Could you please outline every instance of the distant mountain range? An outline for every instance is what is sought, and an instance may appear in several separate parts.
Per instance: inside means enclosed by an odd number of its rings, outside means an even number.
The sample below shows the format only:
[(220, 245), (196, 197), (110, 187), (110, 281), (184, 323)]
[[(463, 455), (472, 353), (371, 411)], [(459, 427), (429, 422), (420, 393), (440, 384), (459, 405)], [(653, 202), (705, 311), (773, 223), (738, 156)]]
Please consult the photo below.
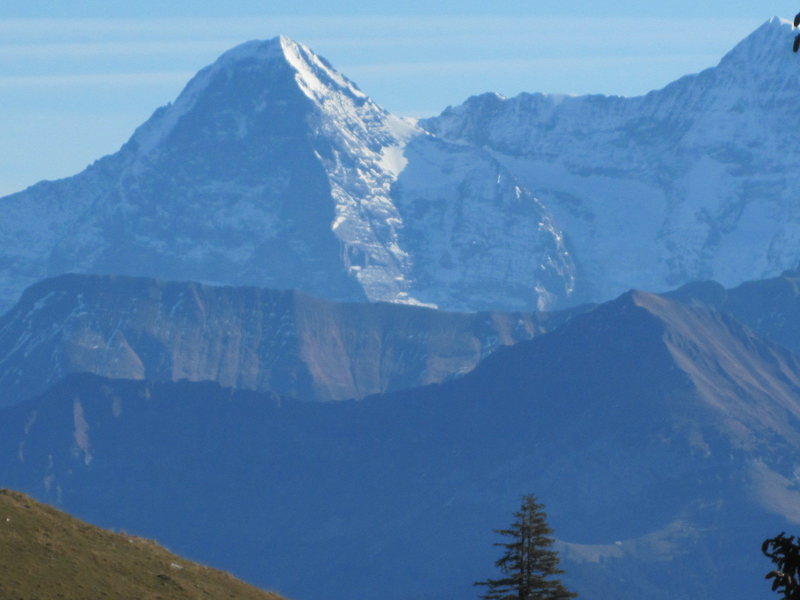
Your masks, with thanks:
[(797, 265), (800, 218), (796, 203), (798, 151), (794, 133), (800, 124), (796, 100), (800, 85), (797, 57), (786, 51), (792, 35), (790, 24), (773, 18), (740, 43), (715, 67), (638, 98), (526, 94), (510, 99), (485, 94), (418, 124), (389, 114), (307, 47), (282, 37), (235, 47), (193, 78), (174, 103), (158, 109), (116, 154), (104, 157), (75, 177), (40, 184), (0, 200), (0, 311), (9, 309), (26, 287), (46, 277), (68, 272), (121, 274), (304, 291), (326, 299), (434, 305), (447, 310), (534, 310), (609, 299), (631, 287), (661, 291), (698, 279), (717, 279), (727, 286), (774, 275)]
[(157, 383), (71, 375), (39, 398), (0, 412), (0, 482), (57, 504), (82, 518), (156, 538), (175, 550), (298, 598), (454, 599), (468, 597), (474, 580), (491, 575), (495, 552), (491, 530), (505, 525), (523, 493), (534, 492), (546, 503), (572, 587), (594, 599), (746, 599), (762, 593), (767, 561), (760, 562), (759, 546), (764, 537), (800, 525), (797, 477), (800, 466), (800, 360), (718, 310), (642, 292), (631, 292), (574, 318), (553, 331), (496, 351), (464, 377), (431, 386), (337, 404), (299, 403), (278, 396), (226, 389), (211, 383)]
[(169, 552), (149, 540), (103, 530), (82, 522), (22, 494), (7, 490), (0, 490), (0, 555), (4, 566), (0, 592), (4, 598), (26, 599), (31, 598), (74, 600), (103, 597), (121, 599), (126, 598), (148, 600), (167, 597), (173, 600), (197, 600), (211, 598), (235, 598), (243, 600), (282, 600), (277, 595), (259, 590), (216, 570), (196, 564)]
[(461, 600), (476, 595), (471, 583), (492, 576), (494, 529), (505, 526), (523, 494), (534, 493), (546, 504), (571, 587), (591, 599), (746, 600), (764, 593), (761, 540), (800, 527), (800, 316), (798, 145), (800, 66), (790, 50), (791, 24), (773, 18), (747, 37), (714, 67), (639, 98), (482, 95), (418, 123), (389, 114), (307, 47), (283, 37), (237, 46), (194, 76), (175, 102), (156, 111), (119, 151), (66, 180), (40, 183), (0, 201), (0, 486), (21, 490), (93, 523), (157, 539), (183, 554), (299, 599)]
[[(10, 405), (41, 393), (69, 373), (93, 373), (107, 377), (159, 381), (215, 381), (226, 387), (269, 392), (305, 400), (341, 400), (421, 386), (465, 374), (496, 349), (551, 331), (592, 306), (547, 313), (447, 313), (426, 308), (384, 303), (333, 303), (298, 292), (212, 286), (119, 276), (67, 275), (33, 285), (14, 308), (0, 318), (0, 405)], [(777, 278), (748, 282), (729, 290), (715, 282), (694, 282), (664, 296), (686, 303), (700, 303), (730, 315), (771, 341), (800, 354), (800, 273), (789, 270)]]
[(306, 400), (340, 400), (434, 383), (466, 372), (500, 346), (509, 345), (553, 329), (585, 308), (551, 313), (446, 313), (422, 307), (381, 303), (332, 303), (297, 292), (210, 286), (193, 283), (170, 283), (148, 279), (113, 276), (68, 275), (38, 283), (26, 291), (19, 303), (0, 319), (0, 407), (40, 393), (69, 373), (89, 372), (109, 377), (161, 381), (215, 381), (226, 387), (273, 392)]

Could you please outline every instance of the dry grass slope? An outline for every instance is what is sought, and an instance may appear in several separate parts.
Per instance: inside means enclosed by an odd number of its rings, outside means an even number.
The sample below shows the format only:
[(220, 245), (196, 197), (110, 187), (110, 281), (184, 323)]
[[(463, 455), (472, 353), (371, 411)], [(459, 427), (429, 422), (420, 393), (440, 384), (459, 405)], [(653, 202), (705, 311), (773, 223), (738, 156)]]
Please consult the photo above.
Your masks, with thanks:
[(0, 597), (4, 600), (193, 600), (199, 599), (282, 600), (280, 596), (250, 586), (227, 573), (193, 563), (169, 552), (153, 541), (109, 532), (90, 525), (31, 499), (23, 494), (7, 490), (0, 490)]

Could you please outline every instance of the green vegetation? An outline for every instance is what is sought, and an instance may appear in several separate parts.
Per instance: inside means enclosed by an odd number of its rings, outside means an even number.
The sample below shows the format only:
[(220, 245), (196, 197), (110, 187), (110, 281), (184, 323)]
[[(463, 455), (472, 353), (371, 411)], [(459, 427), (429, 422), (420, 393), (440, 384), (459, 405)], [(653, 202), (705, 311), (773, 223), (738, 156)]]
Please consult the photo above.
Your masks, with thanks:
[(0, 597), (7, 600), (98, 600), (106, 598), (116, 600), (193, 600), (197, 599), (282, 600), (279, 596), (253, 587), (224, 572), (198, 565), (169, 552), (154, 542), (146, 539), (108, 532), (80, 521), (17, 492), (0, 489), (0, 564), (2, 568), (0, 579)]
[(515, 520), (509, 529), (496, 530), (494, 532), (511, 539), (507, 542), (501, 542), (494, 544), (505, 549), (503, 555), (494, 563), (505, 576), (498, 579), (490, 579), (474, 584), (488, 587), (487, 593), (481, 597), (487, 600), (567, 600), (578, 595), (569, 591), (554, 576), (564, 572), (558, 568), (559, 560), (556, 552), (551, 549), (554, 540), (548, 536), (554, 532), (546, 523), (546, 515), (543, 510), (543, 505), (537, 503), (535, 496), (527, 495), (523, 497), (521, 509), (514, 514)]

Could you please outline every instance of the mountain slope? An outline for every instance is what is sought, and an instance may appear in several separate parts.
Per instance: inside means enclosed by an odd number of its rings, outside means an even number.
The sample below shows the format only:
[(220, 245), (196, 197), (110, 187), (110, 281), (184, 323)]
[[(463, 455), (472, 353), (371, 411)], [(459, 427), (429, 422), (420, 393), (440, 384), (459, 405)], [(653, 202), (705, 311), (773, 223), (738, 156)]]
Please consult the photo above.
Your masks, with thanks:
[(149, 540), (108, 532), (79, 521), (25, 495), (7, 490), (0, 490), (0, 556), (4, 565), (0, 591), (3, 597), (24, 600), (38, 598), (59, 598), (65, 600), (84, 600), (89, 597), (102, 598), (153, 600), (166, 597), (173, 599), (227, 598), (280, 600), (279, 596), (256, 589), (224, 573), (188, 561), (167, 551)]
[(776, 277), (763, 280), (745, 282), (735, 288), (727, 289), (717, 282), (696, 282), (669, 293), (665, 296), (684, 302), (704, 304), (731, 315), (760, 334), (796, 353), (800, 354), (800, 273), (796, 270), (789, 270)]
[(73, 375), (33, 402), (2, 410), (0, 426), (0, 482), (53, 501), (80, 516), (164, 541), (174, 548), (257, 582), (267, 582), (300, 599), (358, 597), (456, 599), (474, 593), (470, 582), (490, 576), (494, 555), (492, 530), (505, 524), (522, 494), (534, 491), (545, 503), (558, 538), (570, 586), (597, 600), (627, 597), (745, 600), (762, 592), (764, 566), (756, 559), (763, 537), (799, 525), (797, 479), (800, 455), (800, 365), (796, 357), (719, 312), (633, 291), (534, 339), (497, 351), (464, 377), (445, 383), (354, 402), (315, 404), (189, 382), (159, 384)]
[(262, 42), (248, 42), (227, 52), (191, 80), (175, 102), (157, 110), (116, 154), (102, 158), (78, 175), (60, 181), (44, 182), (0, 200), (4, 215), (0, 230), (0, 311), (7, 309), (24, 288), (43, 278), (67, 272), (128, 274), (305, 291), (327, 299), (432, 304), (451, 310), (521, 309), (542, 308), (571, 295), (575, 287), (574, 264), (547, 210), (485, 151), (436, 139), (412, 123), (389, 114), (305, 46), (281, 37)]
[(635, 98), (595, 96), (571, 97), (525, 93), (508, 99), (492, 94), (479, 95), (420, 124), (441, 137), (484, 147), (539, 197), (564, 235), (594, 300), (612, 297), (632, 287), (662, 291), (694, 280), (715, 279), (727, 286), (775, 275), (797, 264), (800, 214), (796, 200), (798, 150), (795, 133), (800, 126), (798, 57), (791, 52), (792, 24), (775, 18), (762, 25), (727, 54), (716, 67), (680, 79), (660, 90)]
[(31, 286), (12, 310), (0, 318), (0, 405), (8, 405), (38, 394), (68, 373), (89, 372), (110, 377), (174, 381), (179, 379), (216, 381), (225, 386), (274, 392), (308, 400), (340, 400), (437, 382), (466, 372), (500, 346), (528, 339), (561, 324), (580, 310), (551, 313), (445, 313), (426, 308), (378, 303), (332, 303), (297, 292), (209, 286), (193, 283), (173, 283), (125, 277), (66, 275)]

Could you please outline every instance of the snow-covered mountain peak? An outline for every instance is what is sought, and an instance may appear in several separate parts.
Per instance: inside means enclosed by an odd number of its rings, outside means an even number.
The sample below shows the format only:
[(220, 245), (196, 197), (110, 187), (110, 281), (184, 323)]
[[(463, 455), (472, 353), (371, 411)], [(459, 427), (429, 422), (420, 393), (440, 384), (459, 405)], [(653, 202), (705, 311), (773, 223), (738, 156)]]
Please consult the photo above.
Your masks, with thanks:
[[(269, 40), (248, 42), (229, 50), (193, 78), (174, 102), (157, 110), (122, 149), (71, 179), (29, 189), (5, 204), (0, 243), (9, 249), (0, 258), (0, 307), (35, 279), (68, 271), (156, 276), (161, 278), (300, 289), (329, 299), (382, 301), (432, 305), (455, 310), (543, 308), (574, 293), (575, 266), (547, 209), (483, 149), (435, 138), (412, 121), (389, 114), (308, 47), (281, 36)], [(17, 261), (28, 266), (17, 274), (2, 270)]]
[[(242, 122), (250, 117), (247, 113), (262, 112), (266, 107), (265, 95), (282, 95), (282, 101), (296, 103), (291, 97), (295, 88), (322, 110), (337, 113), (358, 111), (362, 107), (370, 111), (384, 112), (352, 82), (337, 71), (323, 58), (317, 55), (306, 46), (285, 36), (278, 36), (267, 40), (252, 40), (239, 45), (225, 52), (212, 64), (199, 71), (188, 83), (175, 102), (157, 110), (151, 119), (138, 129), (133, 138), (140, 155), (148, 154), (166, 139), (179, 121), (194, 111), (199, 102), (207, 107), (212, 102), (218, 105), (228, 104), (231, 109), (239, 104), (239, 135), (244, 134)], [(222, 135), (230, 134), (230, 128), (226, 128)]]
[(367, 99), (366, 95), (351, 81), (335, 70), (329, 62), (316, 54), (308, 47), (285, 36), (281, 35), (264, 41), (256, 40), (244, 43), (224, 53), (216, 63), (225, 68), (235, 68), (252, 61), (263, 62), (280, 61), (290, 66), (296, 73), (295, 78), (299, 86), (310, 99), (319, 100), (333, 92), (343, 93), (353, 98), (363, 101)]
[(261, 61), (266, 60), (282, 59), (285, 58), (285, 48), (295, 44), (294, 41), (281, 35), (270, 39), (262, 40), (251, 40), (240, 44), (224, 52), (216, 61), (215, 65), (229, 65), (242, 60), (248, 60), (253, 59)]
[(773, 17), (765, 22), (731, 49), (722, 59), (719, 66), (724, 69), (731, 68), (745, 70), (747, 74), (763, 73), (764, 69), (771, 71), (799, 61), (798, 56), (791, 52), (792, 41), (795, 34), (791, 22), (778, 17)]

